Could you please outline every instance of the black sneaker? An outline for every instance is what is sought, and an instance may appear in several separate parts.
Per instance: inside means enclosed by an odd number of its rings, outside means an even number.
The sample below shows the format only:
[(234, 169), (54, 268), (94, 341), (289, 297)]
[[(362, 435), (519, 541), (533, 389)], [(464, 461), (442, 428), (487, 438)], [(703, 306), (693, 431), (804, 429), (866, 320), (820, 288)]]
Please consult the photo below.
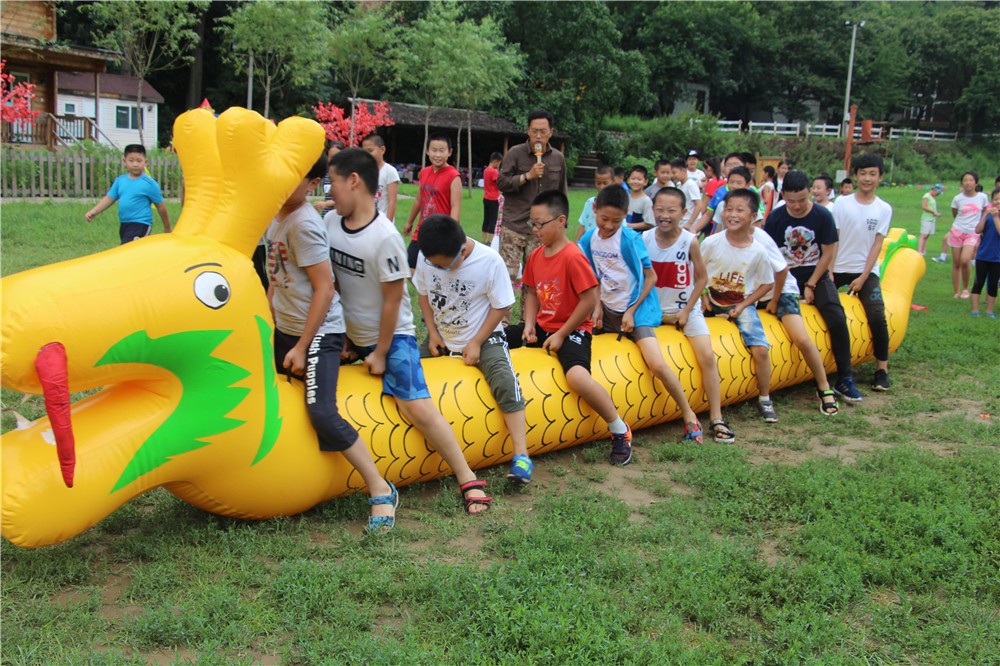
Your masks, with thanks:
[(759, 412), (763, 420), (767, 423), (774, 423), (778, 422), (778, 417), (772, 400), (767, 400), (765, 401), (758, 401), (758, 406)]
[(632, 448), (631, 444), (632, 434), (630, 427), (624, 434), (612, 434), (612, 447), (609, 459), (612, 464), (622, 466), (629, 464), (632, 460)]
[(863, 401), (863, 396), (857, 388), (854, 381), (853, 376), (846, 376), (839, 379), (834, 387), (834, 391), (841, 397), (848, 402), (853, 403), (859, 403)]
[(878, 369), (875, 373), (871, 388), (873, 391), (884, 392), (889, 390), (890, 386), (887, 371)]

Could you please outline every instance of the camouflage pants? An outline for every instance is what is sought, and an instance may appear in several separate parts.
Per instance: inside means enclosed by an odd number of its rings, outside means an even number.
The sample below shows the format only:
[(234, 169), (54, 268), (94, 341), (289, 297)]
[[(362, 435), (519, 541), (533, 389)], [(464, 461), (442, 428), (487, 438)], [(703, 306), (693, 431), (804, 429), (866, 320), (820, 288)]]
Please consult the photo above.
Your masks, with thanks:
[[(523, 289), (521, 289), (520, 276), (529, 255), (540, 245), (532, 233), (522, 234), (505, 227), (501, 229), (499, 243), (499, 252), (507, 268), (513, 288), (520, 293), (520, 309), (523, 317)], [(510, 311), (503, 321), (504, 326), (509, 323)]]

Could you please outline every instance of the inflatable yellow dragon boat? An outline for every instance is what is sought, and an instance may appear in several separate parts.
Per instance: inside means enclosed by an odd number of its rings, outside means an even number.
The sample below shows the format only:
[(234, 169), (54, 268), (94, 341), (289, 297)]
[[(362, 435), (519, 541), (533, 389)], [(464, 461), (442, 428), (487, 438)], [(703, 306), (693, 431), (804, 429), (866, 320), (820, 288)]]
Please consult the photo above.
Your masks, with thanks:
[[(252, 520), (297, 513), (338, 495), (363, 489), (363, 481), (339, 454), (320, 452), (305, 411), (301, 384), (275, 376), (272, 349), (273, 321), (249, 257), (266, 225), (321, 152), (324, 131), (313, 121), (293, 117), (276, 126), (251, 111), (232, 108), (217, 118), (202, 109), (178, 117), (174, 135), (186, 180), (187, 202), (173, 234), (153, 236), (98, 254), (13, 275), (2, 280), (2, 386), (45, 395), (49, 416), (5, 434), (2, 439), (2, 535), (19, 546), (34, 547), (61, 542), (87, 529), (136, 496), (161, 485), (188, 503), (218, 514)], [(360, 430), (384, 476), (400, 486), (445, 476), (450, 471), (381, 391), (381, 381), (356, 366), (343, 369), (338, 390), (340, 411)], [(512, 352), (527, 406), (529, 448), (534, 456), (607, 436), (606, 424), (567, 387), (556, 359), (535, 348)], [(513, 453), (502, 417), (481, 374), (455, 357), (426, 361), (424, 370), (435, 402), (453, 427), (473, 468), (484, 468), (509, 460)], [(678, 407), (652, 379), (633, 344), (602, 335), (593, 342), (593, 371), (633, 428), (643, 428), (679, 417)], [(732, 322), (708, 320), (720, 368), (724, 403), (733, 404), (756, 395), (751, 359)], [(897, 245), (882, 284), (893, 350), (905, 335), (913, 289), (925, 269), (921, 256)], [(774, 389), (810, 380), (809, 370), (775, 318), (761, 313), (772, 348)], [(706, 408), (696, 356), (682, 334), (665, 326), (657, 334), (697, 411)], [(855, 363), (873, 358), (865, 314), (856, 297), (842, 297), (850, 325)], [(818, 311), (804, 305), (803, 316), (830, 369), (834, 362)], [(69, 392), (104, 387), (70, 406)]]

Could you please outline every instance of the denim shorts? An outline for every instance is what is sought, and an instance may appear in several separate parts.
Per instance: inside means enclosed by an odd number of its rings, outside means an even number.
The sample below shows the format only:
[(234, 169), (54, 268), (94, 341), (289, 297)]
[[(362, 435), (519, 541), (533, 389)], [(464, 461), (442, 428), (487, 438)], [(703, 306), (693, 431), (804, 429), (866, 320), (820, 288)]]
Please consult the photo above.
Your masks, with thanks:
[[(422, 369), (418, 344), (415, 335), (395, 334), (386, 358), (386, 366), (383, 378), (383, 392), (403, 401), (409, 401), (431, 397)], [(362, 359), (374, 351), (375, 347), (356, 347), (355, 350)]]
[[(734, 320), (746, 347), (761, 346), (770, 349), (770, 345), (766, 337), (763, 326), (755, 307), (750, 306), (743, 309), (738, 318)], [(727, 315), (729, 311), (733, 309), (732, 306), (722, 306), (712, 303), (712, 312), (716, 315)]]

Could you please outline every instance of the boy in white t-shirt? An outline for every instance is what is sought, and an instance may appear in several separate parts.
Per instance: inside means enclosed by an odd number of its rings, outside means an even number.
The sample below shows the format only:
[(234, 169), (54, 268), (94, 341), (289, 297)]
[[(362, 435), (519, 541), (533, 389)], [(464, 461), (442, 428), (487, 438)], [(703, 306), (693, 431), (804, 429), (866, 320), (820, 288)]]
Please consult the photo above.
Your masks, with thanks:
[(833, 179), (828, 175), (824, 173), (815, 177), (812, 182), (812, 186), (810, 191), (814, 204), (822, 206), (832, 211), (834, 203), (831, 199), (833, 192)]
[(686, 198), (685, 206), (686, 212), (681, 224), (683, 228), (688, 228), (691, 221), (699, 218), (703, 208), (703, 199), (701, 189), (696, 181), (689, 177), (686, 162), (681, 159), (676, 159), (671, 162), (671, 171), (675, 186), (685, 194)]
[(774, 278), (765, 248), (759, 243), (754, 242), (751, 230), (758, 211), (759, 201), (757, 194), (747, 188), (727, 192), (723, 217), (724, 231), (708, 237), (700, 244), (708, 275), (708, 292), (702, 297), (705, 309), (717, 315), (725, 315), (737, 325), (744, 343), (748, 348), (754, 361), (756, 378), (759, 390), (758, 408), (763, 420), (768, 423), (777, 422), (777, 414), (769, 395), (771, 379), (770, 345), (755, 307), (756, 302), (773, 288)]
[(384, 155), (386, 148), (383, 138), (376, 134), (372, 134), (362, 140), (361, 147), (375, 158), (379, 169), (378, 176), (378, 188), (375, 194), (375, 200), (378, 210), (387, 216), (390, 221), (394, 221), (397, 207), (398, 191), (400, 180), (397, 170), (391, 165), (384, 161)]
[(686, 168), (689, 179), (693, 180), (698, 186), (703, 191), (707, 181), (707, 177), (705, 172), (698, 167), (700, 157), (697, 151), (692, 149), (688, 153), (686, 160)]
[(854, 160), (852, 172), (857, 182), (857, 192), (837, 198), (832, 212), (839, 236), (839, 244), (832, 271), (836, 287), (849, 286), (849, 293), (858, 295), (866, 314), (871, 332), (876, 362), (876, 370), (871, 389), (877, 391), (887, 391), (890, 387), (888, 372), (889, 338), (879, 277), (877, 261), (892, 218), (892, 207), (876, 195), (876, 189), (882, 179), (883, 161), (879, 155), (865, 152)]
[(277, 370), (304, 382), (306, 411), (316, 432), (320, 451), (340, 452), (361, 475), (368, 488), (372, 510), (367, 531), (378, 532), (394, 527), (398, 495), (396, 488), (379, 473), (367, 446), (355, 428), (340, 415), (337, 408), (336, 391), (345, 330), (342, 305), (335, 288), (326, 229), (315, 208), (306, 201), (306, 193), (318, 186), (327, 170), (326, 156), (321, 157), (278, 212), (265, 234), (268, 258), (269, 287), (266, 294), (275, 319), (274, 354)]
[(700, 299), (694, 295), (703, 293), (708, 281), (706, 269), (702, 259), (697, 238), (693, 233), (681, 228), (680, 222), (685, 216), (686, 195), (679, 188), (669, 187), (660, 189), (653, 201), (657, 225), (654, 229), (644, 232), (643, 237), (656, 278), (657, 295), (660, 303), (662, 324), (674, 324), (682, 330), (693, 348), (702, 373), (702, 382), (709, 408), (711, 430), (716, 442), (733, 443), (736, 435), (722, 416), (720, 377)]
[(628, 196), (617, 187), (608, 187), (600, 191), (595, 202), (596, 228), (584, 235), (579, 244), (598, 279), (599, 301), (593, 312), (594, 332), (616, 333), (627, 336), (635, 342), (647, 367), (662, 384), (681, 410), (685, 433), (682, 440), (699, 444), (703, 443), (702, 427), (690, 405), (676, 373), (665, 361), (655, 329), (663, 321), (655, 288), (656, 276), (641, 236), (622, 225), (628, 208)]
[(530, 482), (534, 466), (528, 454), (526, 435), (525, 403), (512, 364), (502, 320), (516, 301), (505, 262), (498, 253), (466, 236), (460, 224), (449, 216), (437, 214), (422, 221), (419, 242), (421, 251), (412, 278), (428, 330), (428, 340), (421, 350), (422, 357), (446, 355), (460, 356), (467, 365), (475, 366), (482, 372), (499, 407), (510, 435), (514, 454), (508, 477), (525, 484)]
[(403, 239), (390, 220), (376, 209), (373, 193), (378, 186), (378, 169), (375, 159), (361, 148), (349, 148), (335, 155), (330, 161), (329, 174), (336, 210), (325, 217), (332, 252), (334, 273), (339, 284), (350, 348), (344, 351), (357, 353), (371, 374), (383, 377), (383, 392), (393, 396), (401, 415), (424, 435), (429, 446), (439, 453), (456, 475), (467, 513), (480, 514), (490, 507), (493, 498), (485, 496), (486, 481), (478, 480), (466, 461), (452, 429), (431, 400), (420, 362), (411, 306), (404, 285), (410, 274)]

